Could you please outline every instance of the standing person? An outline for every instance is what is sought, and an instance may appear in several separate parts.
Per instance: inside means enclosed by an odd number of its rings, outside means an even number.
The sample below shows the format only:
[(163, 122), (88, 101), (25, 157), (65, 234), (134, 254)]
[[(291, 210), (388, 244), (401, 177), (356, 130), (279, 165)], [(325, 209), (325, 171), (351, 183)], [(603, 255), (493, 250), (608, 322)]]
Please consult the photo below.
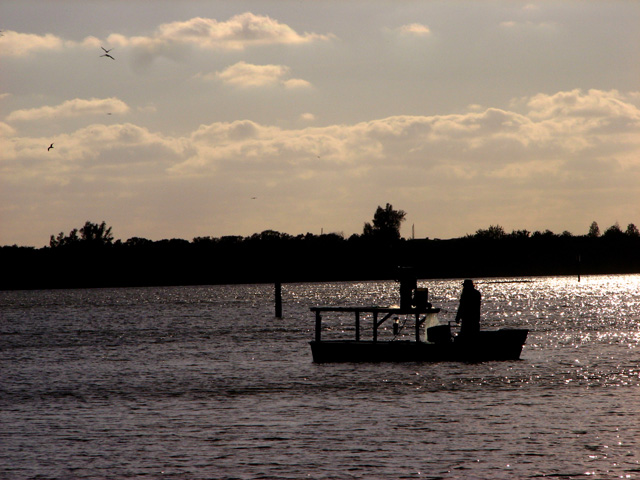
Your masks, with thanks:
[(463, 282), (463, 289), (461, 294), (459, 308), (456, 317), (456, 322), (461, 324), (460, 336), (463, 338), (469, 338), (478, 334), (480, 330), (481, 295), (479, 291), (475, 289), (472, 280), (468, 279)]

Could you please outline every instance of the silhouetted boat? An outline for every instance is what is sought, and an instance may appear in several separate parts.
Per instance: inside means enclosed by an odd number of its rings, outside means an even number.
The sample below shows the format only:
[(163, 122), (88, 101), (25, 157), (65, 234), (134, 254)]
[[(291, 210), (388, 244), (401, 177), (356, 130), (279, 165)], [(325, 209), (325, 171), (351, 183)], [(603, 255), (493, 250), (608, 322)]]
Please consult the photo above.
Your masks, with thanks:
[[(320, 363), (337, 362), (422, 362), (515, 360), (519, 359), (528, 334), (528, 330), (507, 328), (481, 331), (471, 339), (465, 339), (458, 335), (453, 335), (449, 324), (437, 325), (427, 328), (421, 328), (429, 318), (433, 324), (439, 309), (430, 307), (405, 309), (394, 307), (327, 307), (321, 306), (310, 308), (316, 314), (315, 339), (310, 342), (314, 362)], [(322, 340), (322, 314), (328, 312), (355, 313), (355, 340)], [(414, 317), (415, 340), (378, 340), (378, 327), (389, 318), (399, 315)], [(363, 314), (373, 316), (373, 340), (360, 340), (360, 321)]]

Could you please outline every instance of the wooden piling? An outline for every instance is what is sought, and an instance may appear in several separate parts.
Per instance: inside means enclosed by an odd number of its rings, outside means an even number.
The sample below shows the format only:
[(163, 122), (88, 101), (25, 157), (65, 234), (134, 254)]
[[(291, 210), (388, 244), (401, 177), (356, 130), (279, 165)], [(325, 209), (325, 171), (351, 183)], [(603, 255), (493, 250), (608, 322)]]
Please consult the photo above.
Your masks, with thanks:
[(282, 318), (282, 294), (281, 283), (276, 281), (275, 286), (275, 317), (278, 318)]

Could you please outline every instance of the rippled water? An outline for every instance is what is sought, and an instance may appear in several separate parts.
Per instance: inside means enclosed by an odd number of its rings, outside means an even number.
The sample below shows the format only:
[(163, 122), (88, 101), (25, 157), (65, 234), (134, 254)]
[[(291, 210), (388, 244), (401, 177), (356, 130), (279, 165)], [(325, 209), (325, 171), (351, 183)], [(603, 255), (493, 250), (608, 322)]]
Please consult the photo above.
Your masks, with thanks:
[[(284, 319), (273, 318), (273, 285), (0, 292), (0, 479), (50, 478), (313, 479), (432, 478), (496, 479), (529, 478), (640, 478), (640, 275), (567, 278), (478, 279), (477, 284), (483, 295), (483, 327), (527, 327), (531, 331), (519, 362), (409, 364), (312, 364), (308, 341), (312, 339), (314, 322), (308, 307), (317, 305), (392, 304), (398, 301), (397, 284), (390, 282), (291, 284), (283, 285)], [(454, 319), (461, 281), (421, 281), (430, 289), (431, 301), (442, 308), (441, 321)], [(350, 335), (351, 317), (328, 320), (326, 336)]]

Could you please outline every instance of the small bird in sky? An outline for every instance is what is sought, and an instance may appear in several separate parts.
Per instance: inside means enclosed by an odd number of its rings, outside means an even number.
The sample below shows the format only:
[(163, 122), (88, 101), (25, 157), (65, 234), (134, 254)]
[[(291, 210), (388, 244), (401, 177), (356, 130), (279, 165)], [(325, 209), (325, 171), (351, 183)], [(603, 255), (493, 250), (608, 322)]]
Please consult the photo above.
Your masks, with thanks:
[(108, 57), (112, 59), (112, 60), (116, 60), (108, 53), (114, 48), (108, 49), (108, 50), (101, 46), (102, 49), (105, 53), (99, 57)]
[(49, 147), (48, 146), (47, 151), (52, 150), (50, 149), (54, 148), (54, 144), (52, 142)]

